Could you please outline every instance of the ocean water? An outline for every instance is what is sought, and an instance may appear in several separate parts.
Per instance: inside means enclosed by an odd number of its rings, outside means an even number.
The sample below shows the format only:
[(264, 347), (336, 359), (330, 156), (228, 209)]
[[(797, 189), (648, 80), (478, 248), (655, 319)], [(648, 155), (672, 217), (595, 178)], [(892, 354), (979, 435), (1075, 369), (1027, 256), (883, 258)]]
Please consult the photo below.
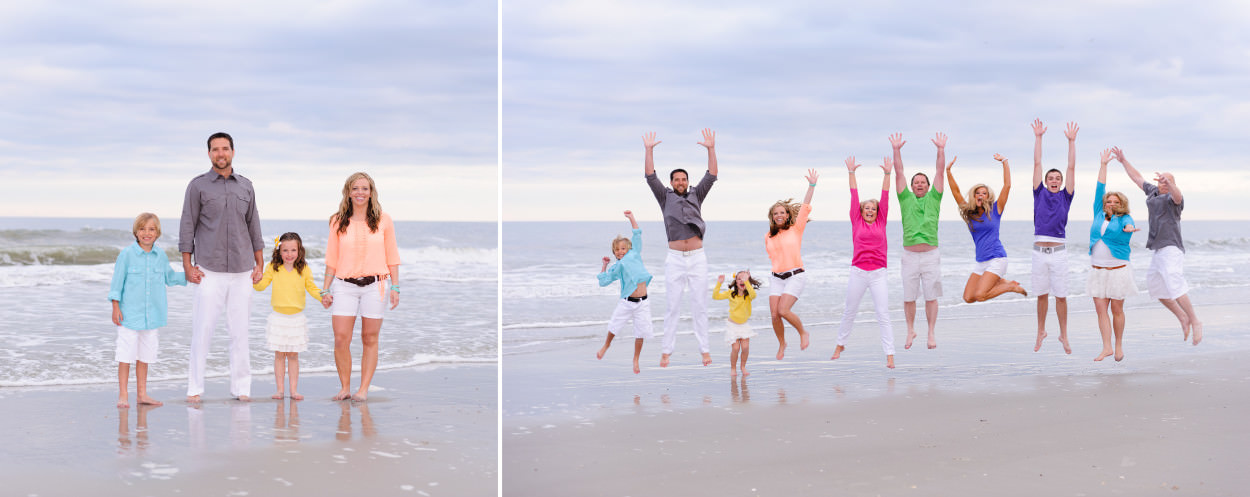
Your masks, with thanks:
[[(0, 299), (8, 303), (0, 312), (0, 387), (102, 384), (116, 382), (116, 363), (112, 361), (116, 333), (107, 296), (117, 252), (133, 242), (130, 219), (0, 218)], [(497, 361), (497, 295), (498, 261), (497, 227), (495, 223), (396, 222), (395, 227), (402, 262), (399, 281), (403, 289), (400, 305), (385, 316), (381, 336), (379, 369), (390, 369), (441, 363), (493, 363)], [(149, 372), (150, 381), (185, 381), (189, 351), (191, 287), (168, 287), (169, 324), (160, 331), (159, 360)], [(262, 225), (268, 261), (273, 238), (287, 231), (299, 232), (304, 241), (309, 264), (319, 284), (324, 273), (324, 251), (329, 227), (322, 221), (263, 220)], [(310, 326), (310, 350), (300, 355), (302, 373), (334, 372), (332, 331), (328, 311), (309, 298), (305, 310)], [(251, 365), (255, 382), (272, 381), (272, 353), (264, 348), (264, 322), (270, 310), (268, 291), (253, 294), (250, 317)], [(228, 376), (227, 335), (219, 320), (208, 362), (209, 377)], [(163, 219), (164, 233), (156, 244), (166, 250), (176, 270), (182, 270), (177, 247), (177, 219)], [(352, 348), (357, 361), (360, 347), (358, 337)]]
[[(628, 221), (614, 222), (512, 222), (503, 224), (502, 341), (504, 355), (531, 353), (562, 343), (600, 341), (619, 292), (617, 284), (599, 288), (595, 276), (614, 236), (629, 233)], [(1250, 282), (1238, 268), (1250, 267), (1250, 221), (1185, 221), (1183, 227), (1187, 250), (1185, 270), (1196, 303), (1236, 302), (1250, 294)], [(804, 234), (803, 257), (808, 276), (806, 288), (795, 309), (807, 326), (837, 326), (841, 320), (852, 251), (849, 224), (840, 211), (816, 211)], [(965, 304), (960, 296), (975, 263), (973, 242), (962, 222), (948, 220), (939, 227), (944, 297), (938, 298), (940, 319), (972, 322), (1002, 316), (1034, 316), (1036, 299), (1010, 294), (986, 303)], [(762, 294), (766, 295), (769, 264), (763, 241), (768, 226), (763, 222), (709, 222), (705, 244), (709, 265), (708, 292), (714, 284), (716, 276), (747, 268), (764, 283)], [(666, 307), (663, 264), (667, 249), (662, 223), (642, 221), (644, 262), (654, 278), (649, 288), (655, 329), (659, 332)], [(1088, 222), (1074, 221), (1069, 223), (1069, 307), (1074, 312), (1093, 307), (1084, 291), (1088, 270)], [(1008, 276), (1030, 289), (1032, 221), (1004, 221), (1000, 232), (1009, 257)], [(902, 324), (902, 289), (898, 271), (901, 254), (901, 225), (893, 218), (888, 225), (889, 306), (895, 319), (896, 345), (901, 349), (905, 328)], [(1147, 225), (1139, 220), (1142, 231), (1133, 237), (1131, 262), (1140, 293), (1126, 300), (1126, 308), (1160, 305), (1146, 294), (1145, 276), (1151, 254), (1145, 247)], [(713, 354), (717, 353), (728, 305), (709, 299), (709, 315)], [(766, 335), (764, 342), (775, 345), (769, 322), (767, 298), (757, 298), (750, 323)], [(865, 296), (856, 319), (858, 333), (875, 332), (871, 299)], [(686, 315), (679, 330), (678, 348), (692, 343)], [(938, 324), (939, 337), (956, 331)], [(1056, 331), (1052, 303), (1050, 331)], [(917, 320), (923, 322), (923, 310), (919, 310)]]

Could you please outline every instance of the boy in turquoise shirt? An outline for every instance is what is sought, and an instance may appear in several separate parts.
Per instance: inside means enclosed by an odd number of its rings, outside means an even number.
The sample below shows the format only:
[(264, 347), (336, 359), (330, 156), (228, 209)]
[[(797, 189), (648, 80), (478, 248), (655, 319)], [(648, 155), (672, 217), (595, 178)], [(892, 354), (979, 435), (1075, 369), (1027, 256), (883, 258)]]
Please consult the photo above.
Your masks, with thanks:
[(620, 300), (610, 319), (605, 344), (597, 353), (597, 358), (601, 360), (617, 333), (621, 330), (629, 320), (633, 320), (635, 340), (633, 367), (634, 374), (640, 373), (639, 359), (644, 339), (653, 337), (651, 314), (647, 294), (647, 287), (653, 276), (645, 269), (640, 254), (642, 241), (641, 231), (631, 211), (627, 210), (623, 213), (631, 221), (632, 233), (631, 240), (619, 236), (612, 241), (612, 250), (617, 262), (609, 267), (610, 257), (603, 257), (601, 271), (598, 275), (599, 286), (607, 286), (617, 279), (621, 280)]

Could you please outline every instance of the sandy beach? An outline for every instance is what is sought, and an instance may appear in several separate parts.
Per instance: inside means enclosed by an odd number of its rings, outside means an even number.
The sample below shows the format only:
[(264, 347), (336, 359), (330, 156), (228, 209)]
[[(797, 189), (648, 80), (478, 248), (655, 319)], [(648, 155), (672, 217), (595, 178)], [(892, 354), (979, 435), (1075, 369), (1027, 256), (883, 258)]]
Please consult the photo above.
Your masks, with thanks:
[(1250, 482), (1243, 451), (1250, 443), (1245, 421), (1250, 409), (1250, 368), (1241, 359), (1250, 348), (1245, 337), (1241, 296), (1199, 308), (1206, 323), (1206, 340), (1198, 348), (1182, 342), (1175, 319), (1156, 303), (1145, 301), (1129, 309), (1125, 362), (1092, 362), (1100, 347), (1087, 305), (1075, 306), (1070, 317), (1073, 355), (1062, 354), (1053, 325), (1043, 351), (1032, 352), (1036, 323), (1032, 315), (1003, 316), (991, 323), (939, 321), (939, 348), (902, 350), (905, 327), (896, 321), (898, 369), (886, 370), (872, 322), (858, 322), (844, 358), (830, 362), (834, 332), (829, 325), (813, 327), (813, 347), (776, 362), (776, 340), (764, 329), (753, 345), (749, 379), (731, 379), (720, 337), (713, 336), (713, 367), (697, 366), (692, 337), (680, 336), (672, 368), (656, 368), (657, 344), (646, 344), (642, 375), (629, 373), (629, 347), (619, 340), (603, 361), (594, 361), (594, 347), (558, 348), (504, 356), (504, 495), (582, 496), (701, 495), (1134, 495), (1243, 495)]
[(445, 365), (379, 371), (374, 380), (375, 389), (366, 403), (333, 402), (327, 399), (339, 386), (336, 375), (302, 375), (300, 386), (307, 399), (297, 402), (272, 400), (273, 377), (254, 377), (252, 402), (245, 403), (229, 399), (225, 379), (209, 380), (205, 401), (197, 409), (184, 404), (185, 382), (160, 382), (149, 385), (152, 396), (165, 402), (161, 407), (115, 409), (116, 386), (0, 388), (7, 447), (0, 451), (0, 476), (6, 485), (0, 495), (31, 496), (134, 495), (308, 496), (333, 494), (450, 496), (495, 495), (497, 487), (497, 386), (495, 364)]

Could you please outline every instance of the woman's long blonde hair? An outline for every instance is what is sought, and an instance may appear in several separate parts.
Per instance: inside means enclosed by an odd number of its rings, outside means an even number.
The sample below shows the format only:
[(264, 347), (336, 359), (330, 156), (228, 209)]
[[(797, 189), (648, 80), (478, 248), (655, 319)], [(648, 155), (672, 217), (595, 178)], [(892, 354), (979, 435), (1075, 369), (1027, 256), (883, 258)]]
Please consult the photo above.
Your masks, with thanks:
[[(770, 226), (769, 237), (774, 237), (782, 230), (790, 228), (795, 223), (801, 207), (802, 203), (793, 202), (793, 197), (783, 201), (779, 200), (768, 209), (768, 218)], [(778, 225), (773, 218), (772, 213), (778, 206), (784, 207), (788, 213), (788, 220), (782, 225)]]
[[(964, 204), (959, 206), (959, 211), (962, 218), (967, 224), (975, 220), (982, 223), (985, 219), (981, 219), (981, 215), (993, 207), (996, 201), (996, 197), (993, 189), (984, 184), (976, 184), (969, 189)], [(987, 199), (988, 205), (984, 206), (978, 205), (975, 200), (975, 192), (981, 188), (985, 188), (988, 194)]]
[[(1130, 211), (1127, 197), (1120, 192), (1116, 191), (1117, 192), (1108, 192), (1103, 196), (1104, 213), (1105, 219), (1109, 221), (1112, 217), (1116, 216), (1127, 215)], [(1107, 212), (1106, 199), (1112, 196), (1119, 198), (1119, 207), (1109, 213)]]
[(368, 180), (370, 190), (369, 204), (366, 215), (366, 219), (371, 233), (377, 231), (382, 212), (378, 198), (378, 192), (374, 180), (365, 172), (355, 172), (347, 178), (342, 191), (342, 199), (337, 213), (330, 218), (331, 225), (338, 224), (337, 233), (345, 233), (353, 213), (353, 207), (350, 196), (352, 183), (361, 178)]

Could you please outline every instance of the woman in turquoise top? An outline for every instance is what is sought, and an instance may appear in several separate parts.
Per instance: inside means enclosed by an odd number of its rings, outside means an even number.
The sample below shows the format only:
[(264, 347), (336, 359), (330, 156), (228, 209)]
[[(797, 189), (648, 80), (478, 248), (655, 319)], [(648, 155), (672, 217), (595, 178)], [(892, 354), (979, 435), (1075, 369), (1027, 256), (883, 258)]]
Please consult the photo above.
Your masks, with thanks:
[[(1094, 218), (1090, 231), (1090, 252), (1092, 268), (1087, 281), (1087, 291), (1093, 299), (1103, 344), (1102, 352), (1093, 360), (1100, 361), (1113, 354), (1116, 361), (1123, 360), (1122, 340), (1125, 322), (1123, 308), (1124, 298), (1137, 292), (1130, 263), (1130, 240), (1133, 232), (1139, 231), (1129, 213), (1127, 198), (1120, 192), (1106, 192), (1106, 167), (1111, 155), (1110, 149), (1105, 149), (1100, 156), (1100, 166), (1093, 210)], [(1114, 333), (1114, 348), (1112, 340)]]

